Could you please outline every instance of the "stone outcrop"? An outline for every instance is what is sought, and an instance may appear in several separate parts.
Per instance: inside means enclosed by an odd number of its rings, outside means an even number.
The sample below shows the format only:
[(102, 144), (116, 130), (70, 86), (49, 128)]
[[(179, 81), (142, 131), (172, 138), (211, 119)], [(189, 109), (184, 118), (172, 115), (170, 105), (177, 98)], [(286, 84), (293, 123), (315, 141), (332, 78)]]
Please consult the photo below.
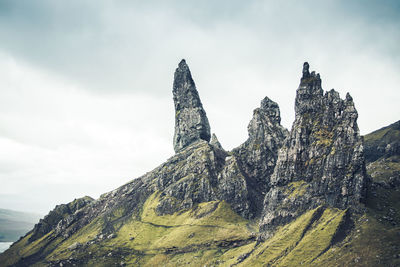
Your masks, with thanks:
[[(247, 219), (260, 219), (260, 232), (265, 239), (271, 236), (278, 226), (283, 226), (297, 218), (307, 225), (303, 234), (328, 211), (343, 216), (328, 246), (340, 235), (346, 235), (348, 219), (352, 213), (363, 211), (368, 181), (365, 168), (363, 140), (357, 126), (357, 112), (350, 94), (343, 100), (335, 90), (323, 91), (319, 74), (309, 71), (309, 64), (305, 62), (295, 101), (295, 120), (289, 133), (281, 124), (279, 105), (266, 96), (259, 107), (254, 110), (253, 117), (248, 126), (248, 139), (241, 145), (231, 151), (225, 151), (214, 133), (211, 138), (209, 123), (187, 64), (183, 59), (175, 72), (173, 90), (175, 113), (174, 155), (158, 167), (142, 176), (127, 183), (95, 200), (87, 197), (57, 207), (41, 220), (25, 238), (21, 246), (40, 246), (27, 258), (20, 256), (18, 266), (26, 266), (47, 261), (50, 252), (64, 258), (63, 252), (51, 251), (60, 244), (69, 244), (63, 248), (70, 252), (80, 260), (74, 263), (90, 262), (85, 250), (89, 248), (111, 248), (110, 241), (115, 239), (118, 248), (109, 253), (92, 255), (103, 261), (116, 253), (118, 260), (135, 252), (142, 257), (149, 251), (147, 245), (152, 245), (143, 237), (155, 234), (157, 243), (162, 243), (164, 239), (163, 233), (169, 232), (175, 241), (175, 227), (186, 238), (193, 240), (194, 244), (186, 243), (182, 252), (174, 246), (162, 247), (163, 258), (169, 253), (186, 253), (198, 249), (200, 235), (208, 235), (202, 227), (220, 228), (228, 233), (239, 221), (246, 230), (252, 227), (243, 221), (237, 214)], [(379, 132), (378, 138), (372, 138), (371, 149), (377, 149), (382, 142), (386, 150), (397, 145), (398, 127), (392, 131), (394, 137), (383, 142)], [(252, 232), (250, 239), (240, 241), (243, 245), (254, 241), (254, 249), (239, 256), (243, 262), (260, 245), (262, 238), (255, 241), (257, 234)], [(208, 216), (215, 211), (212, 223), (195, 225), (193, 220)], [(211, 224), (222, 216), (229, 217), (229, 226)], [(236, 248), (239, 241), (232, 239), (215, 245), (220, 249), (222, 244)], [(313, 217), (304, 220), (299, 216), (310, 210)], [(202, 243), (203, 248), (211, 249), (211, 242)], [(182, 214), (183, 221), (171, 222)], [(196, 234), (185, 227), (196, 228)], [(65, 261), (54, 261), (57, 266)], [(217, 212), (220, 206), (228, 207)], [(132, 248), (133, 242), (140, 251)], [(127, 230), (131, 232), (132, 236), (126, 236)], [(196, 213), (203, 206), (204, 212)], [(144, 235), (136, 229), (148, 232)], [(273, 242), (266, 247), (274, 248)], [(12, 249), (19, 249), (20, 243)], [(343, 209), (338, 211), (329, 207)], [(294, 248), (292, 243), (287, 249)]]
[(400, 156), (400, 120), (388, 126), (384, 127), (369, 134), (365, 138), (365, 158), (367, 162), (373, 162), (382, 157), (387, 158), (394, 156)]
[(190, 70), (184, 59), (179, 64), (179, 65), (174, 74), (173, 93), (173, 98), (175, 106), (175, 130), (173, 142), (175, 152), (179, 152), (180, 150), (197, 141), (201, 140), (210, 141), (210, 128), (209, 123), (201, 102), (194, 82), (191, 75)]
[(41, 237), (46, 234), (55, 229), (60, 221), (69, 217), (72, 218), (73, 215), (81, 209), (90, 204), (95, 200), (87, 196), (82, 198), (77, 199), (67, 204), (62, 204), (58, 205), (47, 215), (37, 223), (32, 231), (32, 235), (28, 241), (33, 241)]
[(224, 150), (217, 137), (215, 134), (212, 134), (211, 140), (210, 143), (211, 145), (221, 150)]
[(253, 111), (253, 117), (248, 126), (248, 131), (249, 137), (242, 145), (232, 151), (235, 156), (242, 171), (252, 185), (250, 190), (256, 206), (261, 207), (265, 195), (268, 191), (270, 187), (270, 178), (274, 169), (278, 155), (278, 151), (289, 132), (280, 124), (281, 119), (280, 114), (280, 110), (278, 104), (266, 97), (261, 102), (261, 106)]
[(271, 188), (265, 197), (263, 214), (260, 224), (260, 229), (267, 236), (278, 226), (289, 222), (300, 215), (305, 211), (321, 205), (325, 205), (342, 209), (349, 208), (354, 211), (362, 210), (362, 204), (365, 200), (367, 180), (363, 151), (363, 140), (359, 133), (357, 122), (358, 115), (351, 97), (348, 93), (344, 100), (339, 97), (339, 93), (332, 89), (324, 94), (321, 84), (320, 76), (314, 72), (309, 73), (309, 63), (304, 63), (302, 77), (297, 92), (295, 104), (296, 115), (291, 131), (283, 146), (280, 150), (274, 172), (271, 177)]

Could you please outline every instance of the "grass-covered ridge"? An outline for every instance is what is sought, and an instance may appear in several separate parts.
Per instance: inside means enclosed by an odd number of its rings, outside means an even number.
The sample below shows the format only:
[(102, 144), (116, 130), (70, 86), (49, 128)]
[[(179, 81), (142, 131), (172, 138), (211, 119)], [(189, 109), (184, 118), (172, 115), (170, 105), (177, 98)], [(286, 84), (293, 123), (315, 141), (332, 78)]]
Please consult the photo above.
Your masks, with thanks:
[[(399, 228), (393, 228), (377, 219), (372, 208), (363, 216), (351, 223), (348, 211), (322, 207), (308, 211), (289, 224), (280, 227), (272, 237), (264, 241), (256, 241), (257, 225), (237, 215), (225, 201), (214, 201), (201, 203), (190, 209), (169, 215), (158, 216), (156, 210), (161, 193), (157, 192), (149, 197), (144, 204), (140, 215), (122, 219), (123, 210), (117, 209), (106, 219), (99, 217), (73, 235), (69, 238), (55, 237), (52, 232), (32, 243), (28, 243), (29, 235), (22, 239), (4, 254), (0, 255), (0, 266), (10, 266), (22, 258), (37, 257), (42, 251), (46, 255), (37, 266), (50, 264), (68, 263), (80, 266), (114, 266), (123, 263), (129, 266), (211, 266), (351, 266), (364, 263), (358, 266), (381, 266), (383, 256), (388, 258), (388, 254), (395, 253), (392, 248), (396, 243), (396, 232)], [(106, 221), (112, 222), (115, 232), (109, 236), (104, 236), (102, 230)], [(301, 188), (302, 184), (293, 184), (294, 191)]]
[(167, 263), (171, 266), (177, 266), (184, 262), (192, 262), (201, 265), (219, 258), (224, 262), (235, 261), (237, 257), (235, 251), (246, 250), (249, 244), (255, 242), (255, 233), (257, 226), (237, 215), (225, 201), (216, 201), (201, 203), (191, 209), (170, 215), (158, 216), (156, 212), (156, 208), (159, 202), (160, 192), (151, 195), (144, 204), (140, 216), (133, 215), (128, 218), (121, 218), (123, 211), (116, 209), (111, 216), (107, 216), (107, 222), (112, 224), (115, 231), (107, 237), (103, 234), (105, 218), (99, 217), (68, 238), (54, 237), (53, 232), (38, 240), (28, 244), (29, 235), (15, 245), (4, 255), (0, 255), (0, 260), (8, 259), (4, 266), (13, 264), (22, 258), (26, 258), (47, 249), (48, 253), (40, 264), (67, 262), (85, 266), (108, 266), (123, 263), (130, 265), (156, 266), (159, 262)]

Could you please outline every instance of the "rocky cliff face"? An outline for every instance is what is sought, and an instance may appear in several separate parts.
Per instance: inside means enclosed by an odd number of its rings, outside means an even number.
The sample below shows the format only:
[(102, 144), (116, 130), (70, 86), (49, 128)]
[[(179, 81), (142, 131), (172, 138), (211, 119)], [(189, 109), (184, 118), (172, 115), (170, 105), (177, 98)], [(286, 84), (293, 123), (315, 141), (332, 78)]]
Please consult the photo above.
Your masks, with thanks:
[(197, 141), (201, 140), (210, 141), (210, 128), (208, 120), (197, 91), (188, 66), (184, 60), (182, 60), (175, 72), (173, 87), (173, 96), (175, 107), (175, 130), (173, 142), (175, 152), (179, 152), (183, 148)]
[(245, 218), (253, 218), (260, 215), (264, 195), (269, 188), (269, 180), (277, 158), (277, 152), (287, 134), (287, 130), (280, 125), (280, 113), (278, 105), (267, 97), (261, 102), (261, 107), (254, 110), (253, 118), (248, 126), (249, 134), (248, 140), (232, 152), (224, 151), (215, 134), (210, 142), (210, 127), (189, 69), (186, 63), (183, 59), (174, 73), (173, 96), (175, 107), (175, 124), (174, 146), (176, 154), (159, 167), (139, 178), (113, 191), (103, 195), (96, 202), (89, 198), (82, 198), (65, 205), (58, 206), (36, 225), (28, 240), (32, 242), (53, 231), (54, 238), (60, 237), (68, 238), (100, 216), (104, 222), (100, 233), (105, 236), (111, 235), (117, 229), (111, 219), (113, 212), (122, 209), (121, 217), (125, 217), (139, 214), (142, 206), (148, 197), (155, 192), (160, 192), (158, 203), (154, 211), (159, 215), (169, 215), (193, 208), (200, 203), (223, 200), (230, 204), (233, 210)]
[[(359, 231), (373, 233), (383, 228), (371, 217), (366, 218), (359, 216), (364, 209), (368, 181), (365, 171), (363, 140), (357, 126), (357, 114), (351, 95), (342, 100), (336, 91), (323, 92), (319, 74), (310, 73), (308, 63), (304, 64), (302, 77), (297, 92), (295, 104), (296, 117), (290, 132), (280, 125), (280, 113), (278, 105), (267, 97), (262, 100), (260, 107), (255, 109), (248, 127), (249, 137), (243, 144), (231, 151), (224, 150), (214, 133), (211, 139), (209, 123), (187, 64), (183, 59), (175, 72), (173, 91), (175, 114), (174, 155), (157, 168), (94, 200), (86, 198), (76, 200), (66, 205), (58, 206), (36, 225), (34, 229), (0, 256), (0, 266), (28, 266), (34, 264), (53, 266), (109, 266), (120, 265), (145, 266), (218, 265), (260, 266), (269, 265), (279, 266), (320, 265), (338, 259), (341, 266), (359, 258), (348, 252), (349, 244), (362, 255), (370, 255), (363, 263), (378, 259), (368, 251), (388, 251), (396, 242), (395, 238), (386, 237), (391, 243), (385, 247), (380, 244), (372, 249), (362, 247), (364, 239), (358, 239)], [(353, 235), (347, 227), (353, 214), (358, 232)], [(339, 259), (333, 246), (347, 256)], [(398, 187), (393, 185), (394, 200), (398, 199)], [(391, 140), (386, 146), (394, 147), (399, 142)], [(380, 199), (380, 188), (376, 187), (376, 196)], [(377, 240), (374, 236), (363, 233), (369, 239)], [(371, 142), (371, 152), (378, 146)], [(390, 178), (399, 172), (395, 171), (390, 171)], [(383, 142), (379, 132), (377, 142)]]
[(275, 167), (279, 149), (282, 145), (284, 140), (287, 136), (288, 132), (284, 127), (280, 125), (280, 112), (278, 104), (266, 97), (261, 102), (261, 106), (253, 111), (253, 117), (248, 126), (249, 138), (240, 146), (232, 151), (233, 155), (235, 156), (244, 176), (248, 177), (252, 184), (251, 189), (254, 203), (261, 208), (263, 199), (270, 186), (270, 178)]
[(363, 140), (360, 136), (357, 124), (357, 112), (351, 97), (348, 93), (344, 100), (339, 97), (339, 93), (333, 90), (323, 93), (320, 76), (314, 72), (309, 73), (309, 63), (304, 63), (301, 81), (297, 91), (295, 105), (296, 116), (290, 133), (279, 153), (278, 159), (273, 173), (271, 177), (271, 190), (265, 195), (263, 215), (260, 224), (261, 229), (267, 236), (278, 226), (289, 222), (306, 211), (321, 205), (357, 211), (362, 210), (362, 204), (365, 200), (367, 180), (363, 151)]
[(68, 204), (64, 204), (58, 205), (47, 215), (36, 224), (29, 239), (30, 242), (34, 241), (38, 239), (51, 231), (56, 229), (59, 223), (62, 225), (63, 221), (68, 222), (72, 220), (76, 214), (78, 214), (81, 209), (90, 204), (95, 200), (87, 196), (82, 198), (76, 199)]

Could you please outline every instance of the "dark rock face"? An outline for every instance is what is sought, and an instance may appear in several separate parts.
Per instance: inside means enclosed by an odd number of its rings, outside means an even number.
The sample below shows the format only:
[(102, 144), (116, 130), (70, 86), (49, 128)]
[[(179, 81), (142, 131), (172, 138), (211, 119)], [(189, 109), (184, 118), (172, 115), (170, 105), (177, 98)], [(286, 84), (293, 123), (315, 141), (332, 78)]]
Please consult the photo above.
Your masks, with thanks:
[(364, 136), (365, 144), (365, 157), (367, 165), (367, 171), (371, 177), (373, 182), (371, 191), (377, 191), (372, 189), (379, 187), (390, 188), (396, 188), (400, 187), (400, 120), (390, 125), (382, 128)]
[(365, 200), (367, 181), (363, 151), (363, 140), (360, 136), (356, 120), (358, 115), (351, 97), (348, 93), (343, 101), (339, 96), (339, 92), (332, 90), (324, 94), (321, 84), (320, 76), (314, 72), (310, 73), (308, 63), (304, 63), (303, 70), (303, 75), (297, 92), (295, 104), (296, 117), (289, 136), (280, 150), (277, 162), (271, 178), (271, 190), (265, 195), (263, 216), (260, 225), (261, 229), (267, 237), (276, 227), (292, 220), (307, 210), (322, 205), (326, 205), (343, 209), (349, 208), (355, 211), (362, 210), (362, 204)]
[(382, 157), (388, 158), (396, 155), (400, 157), (400, 121), (398, 121), (388, 126), (375, 131), (365, 136), (365, 158), (367, 162), (372, 162)]
[(278, 105), (266, 97), (261, 103), (261, 107), (256, 109), (252, 120), (249, 125), (249, 138), (244, 144), (230, 152), (224, 150), (214, 134), (209, 145), (204, 139), (194, 143), (181, 150), (158, 169), (152, 172), (154, 177), (147, 181), (154, 184), (154, 191), (161, 191), (160, 206), (156, 209), (159, 214), (171, 214), (180, 210), (189, 208), (198, 203), (216, 200), (226, 200), (236, 212), (246, 218), (251, 218), (260, 215), (262, 204), (277, 157), (277, 152), (287, 134), (287, 130), (280, 125), (280, 113)]
[(221, 150), (224, 150), (217, 137), (215, 134), (212, 134), (211, 141), (210, 140), (210, 145), (211, 145)]
[(248, 126), (249, 138), (240, 146), (232, 151), (236, 158), (241, 169), (251, 185), (251, 193), (256, 206), (261, 207), (263, 199), (270, 186), (270, 178), (274, 169), (278, 155), (278, 149), (282, 146), (283, 142), (288, 135), (288, 131), (280, 125), (280, 112), (278, 104), (266, 97), (261, 102), (260, 108), (255, 109), (253, 113), (253, 117)]
[[(103, 195), (96, 201), (86, 201), (84, 206), (79, 205), (75, 208), (69, 208), (73, 204), (61, 205), (47, 215), (35, 228), (32, 240), (40, 237), (54, 229), (56, 235), (67, 238), (100, 215), (106, 223), (114, 210), (121, 209), (124, 217), (135, 213), (140, 214), (140, 208), (151, 193), (160, 192), (160, 199), (156, 211), (159, 215), (169, 214), (191, 208), (198, 203), (219, 200), (224, 200), (229, 203), (234, 210), (243, 217), (252, 218), (260, 214), (264, 196), (269, 184), (269, 180), (277, 158), (277, 152), (287, 134), (287, 130), (280, 125), (280, 113), (278, 105), (266, 97), (261, 103), (261, 107), (256, 109), (252, 120), (249, 125), (249, 138), (246, 142), (231, 153), (224, 150), (214, 134), (210, 143), (210, 127), (190, 72), (186, 63), (183, 59), (176, 70), (173, 91), (176, 115), (174, 146), (176, 154), (163, 164), (152, 171), (115, 190)], [(105, 236), (113, 233), (112, 222), (101, 231)]]
[(197, 141), (201, 140), (210, 141), (210, 128), (208, 120), (197, 91), (188, 66), (184, 60), (182, 60), (175, 72), (173, 88), (173, 96), (175, 107), (175, 120), (174, 147), (175, 152), (179, 152), (180, 150)]
[(68, 204), (64, 204), (58, 205), (51, 211), (44, 218), (40, 220), (38, 224), (35, 225), (32, 235), (29, 241), (33, 241), (39, 238), (48, 233), (52, 230), (56, 228), (58, 223), (65, 218), (73, 216), (78, 211), (94, 201), (95, 200), (87, 196), (82, 198), (76, 199)]
[(160, 203), (156, 210), (159, 215), (171, 214), (180, 210), (188, 209), (199, 203), (216, 200), (225, 200), (230, 203), (233, 209), (244, 217), (250, 217), (253, 215), (249, 212), (250, 202), (248, 191), (248, 185), (245, 178), (241, 173), (236, 161), (233, 157), (229, 157), (226, 152), (204, 141), (199, 141), (182, 150), (158, 168), (152, 172), (151, 177), (146, 178), (145, 183), (150, 185), (153, 190), (161, 192), (160, 199)]
[[(341, 99), (338, 92), (332, 90), (324, 93), (319, 75), (309, 71), (309, 63), (304, 63), (302, 75), (295, 102), (296, 117), (290, 133), (280, 125), (280, 111), (278, 105), (267, 97), (261, 101), (261, 106), (253, 111), (253, 117), (248, 126), (249, 137), (244, 143), (230, 152), (223, 149), (215, 134), (210, 138), (210, 126), (186, 62), (182, 60), (175, 72), (173, 95), (175, 106), (175, 124), (174, 147), (176, 153), (163, 164), (142, 176), (94, 200), (88, 197), (82, 198), (65, 205), (59, 205), (35, 226), (29, 241), (34, 241), (51, 232), (46, 238), (46, 245), (31, 258), (21, 258), (18, 266), (25, 266), (46, 259), (48, 252), (46, 246), (55, 240), (63, 242), (76, 234), (88, 224), (100, 221), (92, 240), (82, 244), (77, 241), (67, 248), (71, 251), (83, 250), (92, 244), (116, 237), (119, 228), (133, 218), (140, 221), (144, 205), (149, 196), (156, 192), (157, 202), (151, 207), (157, 215), (171, 214), (193, 208), (201, 202), (225, 200), (235, 212), (246, 218), (260, 218), (260, 231), (264, 238), (269, 237), (277, 228), (293, 220), (308, 210), (320, 207), (312, 222), (321, 217), (326, 206), (347, 209), (346, 214), (362, 211), (368, 182), (365, 169), (363, 139), (359, 134), (357, 123), (357, 112), (351, 97), (348, 93), (345, 99)], [(399, 134), (399, 122), (369, 137), (367, 144), (371, 157), (381, 157), (381, 147), (396, 154)], [(391, 170), (387, 180), (393, 187), (399, 183), (397, 170)], [(387, 164), (400, 161), (397, 153)], [(381, 163), (374, 167), (381, 174)]]

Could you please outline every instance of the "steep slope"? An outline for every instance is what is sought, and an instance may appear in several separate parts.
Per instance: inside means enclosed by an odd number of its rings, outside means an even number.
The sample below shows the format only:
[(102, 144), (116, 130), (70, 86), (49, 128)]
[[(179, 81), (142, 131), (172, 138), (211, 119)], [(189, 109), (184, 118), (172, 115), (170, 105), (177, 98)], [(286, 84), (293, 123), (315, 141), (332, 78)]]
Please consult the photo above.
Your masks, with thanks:
[(399, 143), (400, 136), (400, 120), (388, 126), (384, 127), (369, 134), (365, 136), (365, 158), (367, 162), (371, 162), (375, 161), (380, 158), (388, 158), (392, 156), (400, 156), (400, 141)]
[[(174, 147), (177, 153), (161, 166), (139, 178), (132, 181), (111, 192), (103, 195), (97, 200), (83, 199), (78, 206), (72, 203), (57, 207), (47, 216), (23, 239), (6, 252), (10, 257), (9, 261), (17, 264), (48, 263), (55, 262), (51, 259), (63, 260), (65, 255), (58, 250), (73, 245), (72, 239), (86, 242), (85, 251), (89, 246), (99, 243), (101, 247), (108, 239), (103, 237), (119, 236), (119, 232), (124, 226), (134, 222), (142, 222), (145, 204), (152, 195), (157, 194), (157, 200), (153, 208), (157, 216), (176, 216), (185, 212), (192, 214), (204, 203), (214, 203), (209, 210), (198, 218), (218, 211), (219, 204), (224, 206), (223, 212), (242, 216), (243, 227), (236, 232), (248, 235), (241, 239), (246, 240), (250, 238), (246, 219), (254, 219), (260, 214), (265, 191), (259, 188), (266, 188), (263, 183), (268, 184), (270, 174), (277, 156), (277, 151), (287, 132), (280, 125), (279, 107), (269, 99), (263, 100), (261, 107), (254, 112), (253, 122), (249, 128), (249, 142), (239, 148), (237, 153), (226, 152), (219, 143), (215, 135), (209, 144), (209, 124), (193, 81), (189, 68), (183, 59), (175, 71), (173, 89), (176, 116), (175, 125)], [(243, 171), (239, 157), (244, 154), (250, 154), (255, 143), (260, 147), (254, 158), (258, 160), (255, 164), (246, 166), (246, 171)], [(22, 243), (26, 253), (20, 256), (16, 251)], [(230, 244), (229, 233), (220, 240)], [(93, 235), (83, 238), (82, 234), (89, 230)], [(233, 215), (229, 215), (223, 223), (228, 224)], [(89, 259), (76, 259), (82, 263), (88, 263)], [(262, 179), (253, 173), (263, 173)], [(263, 164), (262, 159), (266, 159), (271, 163)], [(159, 224), (154, 221), (148, 221), (150, 225)], [(210, 242), (206, 238), (202, 246)], [(168, 224), (160, 228), (171, 228)], [(225, 232), (230, 228), (223, 227)], [(261, 168), (253, 171), (252, 168)], [(161, 248), (167, 249), (168, 245)]]
[(237, 148), (233, 149), (232, 153), (237, 159), (238, 164), (246, 177), (253, 183), (250, 189), (253, 196), (254, 206), (259, 207), (256, 211), (257, 216), (261, 211), (262, 203), (266, 193), (270, 188), (270, 178), (275, 167), (279, 149), (288, 135), (288, 131), (280, 125), (280, 112), (278, 104), (266, 97), (261, 102), (260, 108), (255, 109), (253, 113), (253, 117), (248, 126), (249, 138), (242, 145)]
[(260, 226), (266, 237), (270, 236), (277, 226), (290, 222), (306, 211), (322, 205), (343, 209), (349, 208), (353, 211), (362, 211), (366, 196), (367, 180), (363, 151), (363, 142), (358, 130), (357, 121), (358, 116), (351, 97), (348, 93), (343, 101), (339, 96), (339, 93), (332, 89), (324, 94), (321, 84), (320, 74), (309, 73), (309, 64), (305, 62), (303, 68), (303, 73), (300, 84), (297, 90), (295, 105), (295, 120), (290, 133), (279, 153), (278, 159), (273, 173), (271, 177), (271, 189), (265, 197), (263, 215)]
[(189, 68), (184, 59), (179, 64), (179, 65), (175, 72), (173, 88), (173, 98), (175, 106), (175, 121), (174, 146), (175, 153), (177, 152), (194, 142), (201, 140), (210, 141), (210, 128), (208, 119), (204, 110)]
[(367, 168), (374, 182), (382, 186), (396, 187), (400, 186), (400, 121), (398, 121), (388, 126), (375, 131), (365, 136), (365, 156), (367, 164)]
[[(399, 189), (396, 183), (398, 175), (395, 162), (383, 171), (374, 171), (382, 160), (393, 159), (396, 155), (384, 153), (367, 165), (373, 180), (369, 184), (364, 161), (363, 140), (358, 131), (356, 110), (349, 94), (343, 101), (334, 90), (323, 93), (320, 76), (310, 72), (307, 62), (303, 67), (303, 74), (296, 98), (296, 118), (290, 133), (280, 125), (280, 114), (278, 105), (267, 97), (261, 102), (261, 106), (254, 110), (253, 117), (248, 127), (249, 137), (243, 144), (231, 151), (225, 151), (214, 134), (210, 138), (210, 128), (188, 66), (182, 60), (175, 72), (173, 89), (176, 118), (174, 145), (176, 154), (154, 170), (94, 200), (87, 197), (57, 207), (38, 223), (35, 228), (0, 256), (0, 266), (248, 266), (400, 266)], [(386, 138), (378, 132), (364, 138), (374, 140), (370, 145), (372, 153), (382, 146), (399, 144), (396, 138)]]

